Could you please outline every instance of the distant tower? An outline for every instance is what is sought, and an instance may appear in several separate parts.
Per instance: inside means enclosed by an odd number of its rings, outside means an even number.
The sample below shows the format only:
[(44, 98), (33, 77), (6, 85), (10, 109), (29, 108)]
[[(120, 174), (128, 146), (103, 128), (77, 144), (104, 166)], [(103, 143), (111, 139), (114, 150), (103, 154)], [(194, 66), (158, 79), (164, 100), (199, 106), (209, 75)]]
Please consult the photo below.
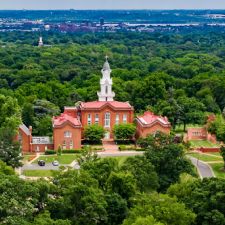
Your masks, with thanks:
[(44, 45), (43, 42), (42, 36), (40, 36), (39, 39), (38, 46), (41, 47)]
[(99, 100), (100, 101), (113, 101), (114, 96), (115, 98), (115, 94), (112, 90), (112, 78), (110, 77), (111, 71), (110, 66), (108, 62), (108, 58), (106, 55), (106, 60), (101, 71), (102, 75), (102, 78), (100, 80), (100, 85), (101, 89), (100, 92), (97, 93)]
[(104, 24), (104, 18), (102, 16), (100, 19), (100, 26), (103, 26)]

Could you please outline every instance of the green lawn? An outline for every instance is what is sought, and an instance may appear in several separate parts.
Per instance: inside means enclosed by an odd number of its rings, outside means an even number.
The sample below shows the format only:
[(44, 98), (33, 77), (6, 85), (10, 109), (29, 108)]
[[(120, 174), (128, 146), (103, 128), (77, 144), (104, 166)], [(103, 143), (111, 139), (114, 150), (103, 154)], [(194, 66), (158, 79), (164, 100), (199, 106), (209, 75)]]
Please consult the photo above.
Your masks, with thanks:
[(223, 168), (224, 164), (222, 163), (211, 163), (210, 165), (212, 168), (216, 177), (225, 179), (225, 171), (223, 171)]
[(186, 155), (189, 155), (193, 157), (198, 158), (198, 159), (206, 162), (213, 161), (221, 161), (223, 160), (221, 156), (221, 159), (220, 157), (212, 156), (207, 155), (203, 153), (202, 154), (198, 153), (189, 153)]
[(49, 155), (51, 156), (45, 155), (41, 156), (36, 160), (32, 163), (37, 163), (38, 160), (43, 160), (47, 163), (50, 163), (54, 161), (55, 160), (59, 161), (60, 164), (68, 164), (72, 163), (75, 159), (77, 159), (79, 155), (77, 154), (64, 154), (60, 156), (54, 155)]
[(200, 147), (219, 147), (219, 145), (217, 144), (215, 144), (209, 141), (205, 140), (192, 140), (194, 141), (190, 141), (191, 147), (195, 148)]
[(221, 158), (221, 154), (218, 152), (211, 152), (213, 153), (210, 152), (209, 154), (217, 156), (220, 156)]
[(24, 172), (23, 170), (23, 175), (30, 177), (51, 177), (53, 174), (54, 173), (50, 170), (25, 170)]

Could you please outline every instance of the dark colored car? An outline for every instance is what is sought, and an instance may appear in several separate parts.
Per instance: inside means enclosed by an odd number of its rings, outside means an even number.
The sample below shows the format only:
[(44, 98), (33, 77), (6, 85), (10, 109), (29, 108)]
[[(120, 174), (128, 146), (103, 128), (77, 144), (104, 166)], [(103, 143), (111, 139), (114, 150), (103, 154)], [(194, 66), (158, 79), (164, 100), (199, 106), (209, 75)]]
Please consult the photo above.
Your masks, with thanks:
[(45, 161), (43, 160), (38, 160), (38, 165), (41, 166), (45, 166)]

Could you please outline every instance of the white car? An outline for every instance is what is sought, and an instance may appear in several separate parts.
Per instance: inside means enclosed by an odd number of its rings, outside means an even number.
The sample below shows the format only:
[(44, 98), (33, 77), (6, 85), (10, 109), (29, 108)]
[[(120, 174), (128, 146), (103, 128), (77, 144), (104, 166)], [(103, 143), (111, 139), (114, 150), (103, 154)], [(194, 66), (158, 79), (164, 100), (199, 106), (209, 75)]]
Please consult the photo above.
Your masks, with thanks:
[(53, 166), (59, 166), (59, 162), (56, 160), (55, 159), (52, 163)]

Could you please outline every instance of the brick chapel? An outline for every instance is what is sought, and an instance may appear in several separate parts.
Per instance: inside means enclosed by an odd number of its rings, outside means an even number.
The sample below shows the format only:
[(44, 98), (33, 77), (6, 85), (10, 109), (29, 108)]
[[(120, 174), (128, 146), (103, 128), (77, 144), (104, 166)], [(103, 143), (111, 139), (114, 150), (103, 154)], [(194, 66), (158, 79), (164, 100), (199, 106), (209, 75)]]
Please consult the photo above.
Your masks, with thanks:
[[(114, 100), (115, 94), (112, 89), (113, 82), (111, 76), (111, 71), (109, 63), (106, 56), (106, 60), (101, 71), (102, 77), (100, 80), (100, 91), (97, 92), (98, 100), (90, 102), (80, 102), (72, 107), (64, 107), (64, 112), (52, 119), (53, 129), (53, 137), (32, 137), (32, 128), (28, 129), (25, 125), (21, 125), (19, 129), (19, 137), (22, 147), (22, 152), (43, 152), (47, 149), (58, 149), (59, 145), (63, 149), (81, 149), (81, 142), (84, 137), (84, 127), (95, 124), (103, 127), (106, 131), (104, 139), (113, 139), (113, 126), (124, 123), (134, 123), (134, 109), (129, 102), (120, 102)], [(148, 134), (152, 134), (158, 130), (165, 133), (169, 133), (170, 129), (170, 124), (166, 117), (157, 116), (147, 111), (142, 117), (140, 116), (136, 118), (137, 130), (137, 137), (144, 137)]]

